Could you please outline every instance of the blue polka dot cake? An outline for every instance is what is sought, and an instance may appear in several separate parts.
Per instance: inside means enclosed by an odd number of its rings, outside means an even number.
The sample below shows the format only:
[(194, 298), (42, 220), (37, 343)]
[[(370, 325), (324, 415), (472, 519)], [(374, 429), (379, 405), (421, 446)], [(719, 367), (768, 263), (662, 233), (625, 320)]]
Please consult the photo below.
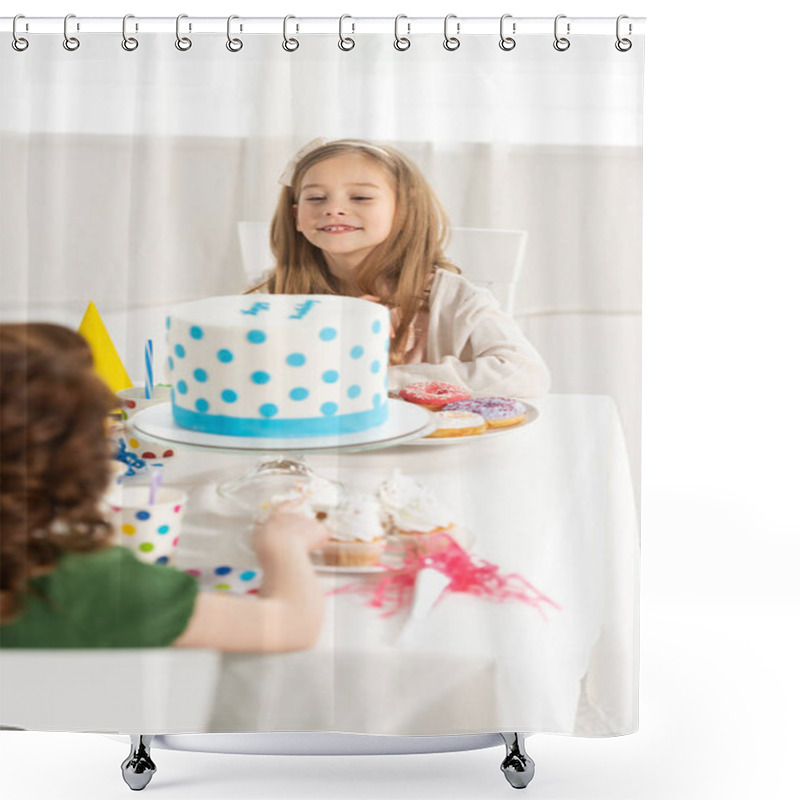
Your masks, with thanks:
[(182, 304), (171, 309), (167, 321), (168, 367), (172, 389), (172, 408), (176, 424), (187, 429), (229, 436), (296, 438), (356, 433), (378, 426), (388, 419), (388, 392), (389, 311), (383, 306), (363, 299), (327, 295), (238, 295), (209, 298)]

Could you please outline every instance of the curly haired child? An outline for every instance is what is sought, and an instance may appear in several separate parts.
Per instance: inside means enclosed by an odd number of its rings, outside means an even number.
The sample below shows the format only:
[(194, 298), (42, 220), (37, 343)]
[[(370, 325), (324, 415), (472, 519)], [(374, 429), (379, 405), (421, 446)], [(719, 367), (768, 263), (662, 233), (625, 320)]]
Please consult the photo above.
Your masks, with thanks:
[(0, 324), (0, 633), (0, 646), (34, 648), (136, 647), (176, 646), (213, 648), (226, 651), (263, 652), (300, 649), (312, 646), (321, 628), (323, 596), (307, 554), (326, 538), (323, 526), (283, 507), (254, 529), (253, 545), (266, 577), (257, 599), (200, 593), (194, 578), (170, 567), (139, 562), (130, 550), (110, 544), (111, 530), (98, 505), (110, 480), (110, 451), (105, 428), (107, 415), (116, 405), (116, 399), (94, 372), (89, 347), (80, 335), (59, 325), (34, 324)]

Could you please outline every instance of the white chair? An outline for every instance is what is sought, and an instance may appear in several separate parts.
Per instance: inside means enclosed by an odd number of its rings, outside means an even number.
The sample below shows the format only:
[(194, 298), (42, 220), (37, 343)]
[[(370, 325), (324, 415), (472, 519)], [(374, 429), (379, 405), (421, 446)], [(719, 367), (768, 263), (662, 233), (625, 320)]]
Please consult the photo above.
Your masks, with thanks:
[(526, 231), (517, 230), (452, 227), (450, 231), (450, 240), (447, 250), (447, 255), (454, 264), (460, 268), (465, 276), (476, 285), (490, 289), (506, 313), (512, 315), (514, 311), (515, 294), (521, 271), (528, 235)]
[[(448, 256), (453, 263), (460, 267), (464, 275), (477, 285), (489, 288), (507, 313), (513, 314), (516, 285), (520, 277), (522, 261), (527, 243), (527, 231), (516, 230), (489, 229), (454, 227), (450, 229), (450, 242), (447, 249)], [(243, 221), (238, 223), (238, 235), (243, 266), (249, 283), (255, 283), (271, 268), (272, 260), (269, 245), (269, 226), (267, 222)]]

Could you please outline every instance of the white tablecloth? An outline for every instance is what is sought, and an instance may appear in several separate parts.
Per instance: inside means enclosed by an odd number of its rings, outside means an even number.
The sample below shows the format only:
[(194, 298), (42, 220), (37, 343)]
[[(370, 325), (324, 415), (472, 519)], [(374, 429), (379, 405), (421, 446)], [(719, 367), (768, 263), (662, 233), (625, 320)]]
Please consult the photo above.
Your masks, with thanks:
[[(401, 735), (435, 735), (503, 731), (558, 732), (585, 735), (622, 734), (636, 729), (638, 681), (638, 520), (623, 436), (616, 408), (609, 397), (562, 395), (535, 401), (541, 416), (530, 425), (503, 434), (439, 445), (405, 446), (365, 453), (310, 455), (305, 460), (312, 469), (353, 489), (371, 490), (397, 468), (431, 488), (475, 536), (474, 550), (506, 572), (518, 572), (560, 606), (539, 611), (519, 602), (498, 603), (462, 594), (446, 593), (404, 646), (396, 642), (408, 610), (384, 619), (361, 595), (339, 594), (328, 597), (324, 630), (314, 649), (277, 655), (224, 655), (210, 728), (214, 732), (309, 730)], [(190, 489), (190, 497), (177, 559), (178, 567), (255, 566), (241, 545), (248, 521), (215, 493), (219, 481), (253, 468), (259, 458), (180, 448), (175, 459), (167, 462), (165, 482)], [(329, 590), (358, 579), (345, 575), (321, 577)]]

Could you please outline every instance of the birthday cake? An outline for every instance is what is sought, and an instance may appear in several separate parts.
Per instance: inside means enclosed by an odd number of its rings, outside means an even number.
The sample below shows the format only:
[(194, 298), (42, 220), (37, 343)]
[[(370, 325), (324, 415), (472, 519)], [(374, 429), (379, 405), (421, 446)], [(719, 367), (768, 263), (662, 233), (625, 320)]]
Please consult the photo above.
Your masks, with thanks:
[(172, 307), (167, 319), (168, 369), (172, 386), (172, 409), (176, 424), (187, 429), (230, 436), (297, 438), (356, 433), (378, 426), (388, 419), (387, 373), (390, 329), (388, 309), (378, 304), (356, 298), (327, 295), (240, 295), (209, 298)]

